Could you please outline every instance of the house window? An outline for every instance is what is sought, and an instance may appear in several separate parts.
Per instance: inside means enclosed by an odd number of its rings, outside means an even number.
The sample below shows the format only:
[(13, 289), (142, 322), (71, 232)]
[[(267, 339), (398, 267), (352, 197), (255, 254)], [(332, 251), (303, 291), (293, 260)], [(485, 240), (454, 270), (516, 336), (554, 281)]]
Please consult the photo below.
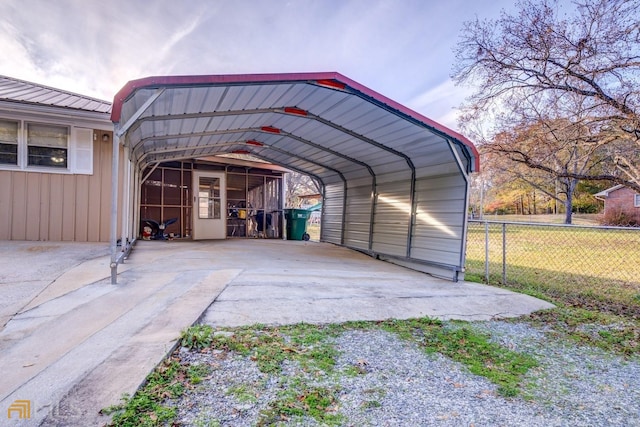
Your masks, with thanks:
[(640, 207), (640, 194), (635, 194), (634, 199), (634, 206), (636, 207)]
[(28, 170), (48, 173), (93, 175), (93, 151), (95, 138), (93, 129), (85, 127), (75, 126), (69, 123), (49, 123), (25, 121), (17, 119), (0, 117), (0, 170)]
[(0, 119), (0, 164), (18, 165), (18, 134), (19, 124), (18, 122), (5, 120)]
[(61, 126), (44, 124), (27, 123), (27, 132), (28, 166), (41, 166), (62, 168), (67, 169), (68, 160), (69, 127)]

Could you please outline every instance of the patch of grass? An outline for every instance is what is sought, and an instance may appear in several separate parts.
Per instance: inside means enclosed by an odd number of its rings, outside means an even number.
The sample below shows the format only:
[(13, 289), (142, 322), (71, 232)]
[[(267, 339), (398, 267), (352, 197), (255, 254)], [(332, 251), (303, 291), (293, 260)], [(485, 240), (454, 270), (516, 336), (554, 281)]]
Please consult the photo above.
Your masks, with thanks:
[(300, 419), (305, 417), (309, 417), (314, 419), (323, 425), (328, 426), (336, 426), (341, 424), (343, 417), (338, 411), (337, 389), (307, 385), (303, 379), (295, 378), (289, 382), (284, 390), (280, 394), (276, 400), (270, 402), (269, 408), (262, 411), (257, 426), (267, 426), (286, 421), (295, 418)]
[(113, 415), (111, 426), (118, 427), (159, 426), (171, 423), (176, 418), (176, 409), (171, 406), (167, 406), (162, 403), (167, 399), (175, 399), (182, 395), (184, 388), (185, 368), (176, 359), (168, 359), (155, 369), (147, 378), (146, 384), (132, 396), (123, 396), (123, 404), (105, 409), (102, 412), (108, 415)]
[(490, 341), (488, 336), (473, 331), (466, 326), (452, 331), (442, 329), (436, 333), (426, 337), (425, 345), (428, 351), (438, 352), (464, 364), (474, 374), (483, 376), (498, 385), (498, 393), (507, 397), (512, 397), (519, 394), (520, 381), (523, 376), (530, 369), (537, 366), (535, 359), (528, 355), (514, 352)]
[(303, 323), (289, 326), (269, 328), (263, 326), (239, 328), (223, 333), (214, 333), (211, 347), (227, 351), (233, 351), (250, 358), (257, 363), (259, 370), (264, 373), (280, 373), (282, 362), (287, 359), (298, 361), (306, 369), (328, 371), (332, 370), (334, 365), (337, 354), (332, 346), (325, 341), (330, 337), (335, 336), (340, 331), (334, 326), (317, 326)]
[(528, 321), (538, 326), (543, 325), (552, 329), (557, 336), (566, 337), (582, 345), (589, 345), (624, 356), (640, 355), (640, 322), (636, 319), (630, 319), (626, 317), (590, 310), (562, 306), (555, 309), (536, 312), (521, 319)]
[(382, 405), (379, 401), (375, 400), (368, 400), (364, 402), (363, 401), (362, 407), (365, 409), (373, 409), (381, 407)]
[[(310, 372), (313, 377), (324, 376), (332, 372), (338, 355), (333, 345), (328, 340), (340, 333), (341, 327), (333, 325), (318, 326), (304, 324), (269, 328), (263, 326), (233, 329), (224, 334), (215, 334), (211, 347), (236, 352), (246, 356), (255, 362), (262, 373), (277, 375), (281, 372), (282, 363), (286, 360), (297, 362), (306, 372)], [(339, 425), (341, 418), (337, 411), (335, 390), (309, 385), (301, 378), (288, 379), (286, 387), (276, 400), (270, 403), (268, 409), (262, 411), (258, 425), (271, 425), (295, 417), (310, 417), (325, 425)], [(240, 399), (253, 397), (250, 391), (241, 386), (229, 390)]]
[[(257, 326), (217, 330), (197, 325), (184, 331), (181, 345), (198, 351), (217, 349), (242, 355), (254, 361), (261, 372), (273, 376), (280, 376), (283, 362), (288, 359), (302, 368), (303, 374), (292, 378), (281, 378), (283, 389), (261, 414), (257, 425), (265, 426), (293, 420), (312, 418), (322, 425), (340, 425), (344, 418), (339, 412), (338, 398), (339, 388), (335, 385), (336, 375), (364, 375), (366, 371), (355, 366), (336, 372), (335, 367), (338, 354), (332, 340), (347, 330), (382, 329), (419, 344), (428, 352), (438, 352), (466, 365), (472, 373), (484, 376), (498, 385), (500, 394), (511, 396), (519, 394), (519, 382), (522, 375), (536, 363), (528, 356), (513, 352), (490, 342), (487, 336), (474, 332), (464, 323), (443, 322), (429, 317), (405, 320), (391, 320), (379, 322), (350, 322), (334, 325), (317, 325), (301, 324), (279, 327)], [(187, 389), (200, 382), (210, 373), (207, 365), (181, 365), (176, 355), (157, 368), (148, 378), (145, 386), (118, 408), (114, 408), (115, 413), (113, 426), (142, 426), (171, 425), (176, 415), (175, 407), (167, 406)], [(256, 403), (258, 392), (246, 384), (237, 384), (228, 389), (228, 393), (244, 403)], [(381, 406), (386, 391), (377, 389), (361, 403), (365, 409), (373, 409)]]
[(284, 338), (278, 329), (270, 328), (260, 325), (253, 327), (237, 328), (231, 331), (220, 331), (213, 334), (213, 338), (211, 344), (211, 348), (227, 351), (231, 351), (249, 357), (256, 362), (261, 372), (266, 373), (279, 373), (281, 364), (286, 358), (287, 347), (284, 341)]
[(360, 405), (365, 409), (375, 409), (383, 406), (380, 401), (386, 396), (386, 390), (379, 388), (368, 389), (362, 392), (369, 397)]
[(523, 319), (550, 328), (557, 337), (569, 339), (579, 344), (593, 346), (625, 356), (640, 354), (640, 284), (636, 270), (640, 262), (640, 230), (600, 229), (507, 225), (507, 284), (502, 284), (502, 225), (489, 223), (490, 277), (484, 278), (485, 236), (484, 224), (472, 223), (469, 228), (466, 279), (489, 283), (549, 301), (556, 305), (556, 309), (533, 314)]
[(194, 427), (220, 427), (221, 425), (220, 421), (213, 419), (198, 418), (194, 420)]
[(381, 322), (378, 322), (378, 326), (385, 330), (396, 334), (401, 338), (407, 340), (414, 340), (419, 339), (432, 332), (441, 329), (443, 326), (443, 322), (439, 320), (426, 317), (421, 318), (416, 318), (405, 320), (397, 320), (393, 319)]
[(190, 364), (187, 369), (187, 373), (190, 383), (195, 385), (200, 383), (210, 374), (211, 370), (209, 366), (202, 364)]
[(342, 371), (345, 375), (350, 377), (354, 377), (365, 374), (366, 372), (367, 371), (358, 366), (353, 365), (349, 365)]
[[(633, 298), (618, 297), (609, 299), (589, 289), (577, 288), (569, 283), (563, 285), (552, 282), (541, 284), (534, 284), (518, 282), (510, 282), (506, 288), (511, 290), (529, 295), (553, 303), (558, 308), (541, 311), (511, 321), (527, 321), (537, 326), (544, 326), (551, 329), (556, 336), (570, 339), (581, 345), (589, 345), (624, 356), (640, 355), (640, 300)], [(616, 284), (611, 284), (611, 288), (616, 288)]]
[(640, 262), (640, 253), (637, 249), (640, 244), (640, 229), (603, 229), (572, 227), (552, 227), (508, 224), (506, 236), (506, 267), (507, 285), (502, 283), (502, 257), (503, 253), (502, 224), (489, 223), (489, 278), (484, 278), (485, 242), (485, 224), (472, 222), (469, 226), (467, 250), (466, 280), (485, 281), (498, 286), (507, 286), (526, 293), (536, 292), (564, 305), (636, 318), (640, 318), (640, 284), (636, 270)]
[(233, 386), (228, 389), (227, 394), (232, 395), (240, 402), (245, 403), (255, 403), (257, 400), (257, 396), (256, 398), (257, 390), (251, 389), (249, 385), (243, 384), (239, 384), (234, 386)]
[(485, 377), (492, 382), (498, 385), (498, 393), (507, 397), (519, 395), (520, 381), (529, 369), (538, 365), (533, 357), (512, 351), (490, 341), (488, 336), (474, 331), (461, 322), (451, 322), (457, 327), (446, 327), (441, 321), (425, 318), (403, 321), (393, 320), (382, 323), (384, 329), (397, 333), (400, 337), (418, 342), (428, 353), (439, 353), (465, 365), (472, 373)]

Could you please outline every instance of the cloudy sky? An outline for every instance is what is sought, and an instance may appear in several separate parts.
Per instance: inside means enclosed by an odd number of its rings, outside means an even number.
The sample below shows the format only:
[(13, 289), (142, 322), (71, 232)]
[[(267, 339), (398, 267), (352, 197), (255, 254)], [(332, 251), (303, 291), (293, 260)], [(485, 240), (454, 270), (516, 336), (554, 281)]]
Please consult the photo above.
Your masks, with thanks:
[(328, 71), (336, 71), (451, 128), (456, 129), (455, 110), (464, 97), (463, 90), (454, 87), (449, 78), (453, 61), (453, 49), (465, 22), (475, 18), (497, 18), (501, 9), (512, 7), (514, 0), (105, 0), (1, 0), (0, 5), (0, 74), (112, 101), (116, 92), (129, 80), (155, 75), (177, 75)]

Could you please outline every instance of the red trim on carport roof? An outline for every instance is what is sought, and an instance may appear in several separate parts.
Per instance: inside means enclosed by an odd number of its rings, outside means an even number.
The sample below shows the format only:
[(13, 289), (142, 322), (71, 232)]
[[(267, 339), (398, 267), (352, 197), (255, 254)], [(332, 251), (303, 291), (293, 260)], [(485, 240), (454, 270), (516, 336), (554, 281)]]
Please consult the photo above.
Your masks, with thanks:
[(331, 80), (336, 82), (335, 87), (349, 87), (385, 105), (419, 121), (434, 129), (459, 141), (471, 149), (475, 158), (475, 170), (480, 171), (479, 153), (473, 143), (462, 135), (388, 98), (381, 94), (358, 83), (337, 72), (310, 72), (304, 73), (245, 74), (227, 75), (159, 76), (149, 77), (130, 81), (115, 95), (111, 115), (111, 122), (116, 123), (120, 121), (123, 103), (138, 89), (147, 88), (175, 86), (192, 86), (212, 84), (253, 84), (257, 83), (315, 81), (326, 83)]

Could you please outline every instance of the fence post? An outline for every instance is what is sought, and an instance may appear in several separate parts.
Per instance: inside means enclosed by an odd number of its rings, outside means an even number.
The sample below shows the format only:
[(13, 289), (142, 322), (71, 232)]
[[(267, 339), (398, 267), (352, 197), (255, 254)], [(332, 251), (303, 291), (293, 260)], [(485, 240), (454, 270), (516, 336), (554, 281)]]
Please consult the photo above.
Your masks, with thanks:
[(506, 286), (506, 228), (507, 224), (503, 222), (502, 227), (502, 282), (503, 286)]
[(488, 221), (485, 221), (485, 275), (485, 280), (488, 285), (489, 283), (489, 273), (490, 275), (489, 268), (489, 225)]

